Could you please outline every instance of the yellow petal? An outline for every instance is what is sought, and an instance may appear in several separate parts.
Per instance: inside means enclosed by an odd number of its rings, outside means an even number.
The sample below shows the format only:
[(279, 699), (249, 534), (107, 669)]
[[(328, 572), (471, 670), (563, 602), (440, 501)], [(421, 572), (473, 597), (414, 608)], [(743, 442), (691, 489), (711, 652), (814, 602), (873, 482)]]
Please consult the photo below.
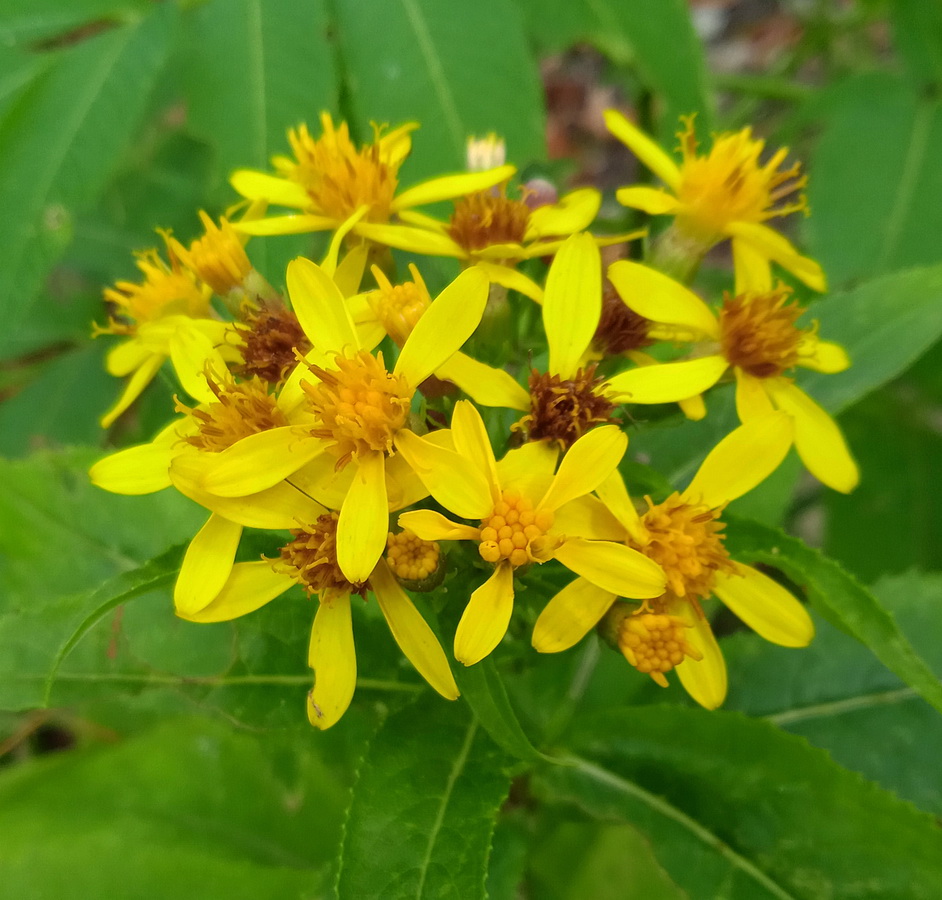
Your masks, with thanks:
[(336, 542), (337, 563), (346, 578), (352, 583), (366, 582), (385, 548), (389, 526), (385, 474), (385, 459), (382, 452), (374, 451), (358, 458), (351, 486), (341, 508), (337, 527)]
[(491, 652), (500, 642), (506, 632), (512, 612), (514, 599), (513, 570), (508, 562), (502, 561), (485, 583), (472, 593), (456, 631), (454, 649), (456, 659), (467, 666), (477, 663)]
[(452, 522), (440, 513), (430, 510), (415, 510), (403, 513), (399, 516), (398, 523), (401, 528), (410, 530), (420, 538), (427, 541), (456, 540), (479, 540), (480, 534), (479, 529), (472, 526)]
[(619, 543), (586, 540), (578, 537), (571, 537), (564, 541), (554, 552), (553, 556), (569, 569), (601, 588), (618, 596), (634, 599), (656, 598), (665, 592), (666, 577), (660, 566), (639, 552)]
[(756, 378), (738, 367), (734, 369), (737, 383), (735, 394), (737, 413), (740, 421), (744, 423), (758, 417), (769, 414), (774, 408), (763, 384), (764, 380)]
[(549, 371), (567, 380), (574, 374), (597, 328), (601, 311), (602, 280), (600, 253), (590, 234), (582, 233), (569, 237), (554, 258), (547, 276), (543, 302), (543, 321), (549, 348)]
[(737, 295), (749, 292), (766, 293), (772, 290), (773, 286), (771, 268), (768, 258), (757, 250), (750, 244), (742, 240), (734, 239), (732, 245), (734, 263), (735, 281), (734, 289)]
[(576, 441), (565, 455), (548, 490), (538, 506), (552, 511), (573, 499), (592, 492), (617, 466), (627, 449), (628, 439), (617, 426), (609, 425), (593, 429)]
[(624, 531), (638, 541), (642, 535), (642, 529), (640, 518), (627, 490), (620, 472), (615, 470), (595, 488), (598, 496), (623, 527)]
[(747, 493), (775, 471), (788, 452), (792, 442), (794, 430), (789, 416), (776, 410), (763, 416), (754, 418), (736, 428), (713, 448), (701, 465), (693, 480), (682, 494), (695, 502), (701, 502), (712, 508), (717, 508)]
[(553, 480), (559, 453), (558, 445), (540, 441), (527, 443), (518, 448), (510, 450), (497, 464), (498, 482), (502, 488), (513, 488), (534, 502), (543, 497)]
[(633, 186), (620, 189), (616, 192), (616, 199), (624, 206), (641, 210), (652, 215), (673, 214), (677, 212), (681, 205), (676, 197), (664, 190), (645, 186)]
[(793, 417), (795, 432), (795, 445), (799, 455), (807, 469), (824, 484), (841, 492), (848, 493), (856, 487), (859, 481), (859, 471), (839, 428), (832, 418), (825, 411), (797, 386), (783, 378), (766, 379), (767, 387), (775, 405)]
[(310, 724), (322, 730), (329, 728), (337, 722), (348, 708), (354, 694), (356, 683), (356, 662), (349, 593), (333, 597), (330, 603), (321, 601), (313, 623), (310, 641), (308, 659), (310, 667), (315, 670), (315, 684), (308, 696), (307, 707)]
[(718, 382), (728, 367), (727, 361), (719, 355), (635, 368), (614, 376), (607, 381), (606, 393), (611, 399), (621, 402), (648, 404), (675, 402), (702, 393)]
[(434, 633), (393, 576), (384, 560), (380, 561), (370, 577), (371, 586), (381, 610), (398, 645), (416, 669), (436, 691), (447, 699), (454, 700), (460, 695), (445, 654)]
[(454, 175), (448, 175), (428, 180), (401, 192), (394, 200), (392, 206), (393, 211), (434, 203), (485, 190), (508, 180), (516, 171), (516, 167), (508, 164), (481, 172), (467, 172)]
[(790, 272), (815, 291), (824, 292), (827, 288), (826, 278), (819, 264), (811, 258), (802, 256), (786, 238), (766, 225), (748, 222), (732, 222), (726, 228), (726, 233), (736, 240), (741, 240), (749, 244), (757, 253), (761, 254), (767, 259), (777, 263)]
[(530, 213), (525, 238), (526, 242), (543, 237), (555, 237), (572, 234), (587, 229), (595, 219), (601, 204), (601, 194), (593, 188), (584, 188), (570, 192), (556, 203), (539, 207)]
[(334, 217), (308, 214), (275, 216), (249, 221), (232, 223), (235, 230), (240, 233), (255, 236), (270, 236), (298, 234), (334, 229), (340, 222)]
[[(353, 227), (369, 212), (369, 205), (362, 205), (335, 230), (321, 265), (322, 271), (336, 283), (335, 277), (341, 248)], [(364, 266), (366, 258), (364, 254)]]
[(493, 506), (493, 499), (490, 485), (483, 474), (472, 461), (447, 448), (439, 446), (406, 430), (399, 430), (395, 439), (397, 448), (435, 499), (445, 507), (463, 518), (478, 519), (491, 513)]
[(486, 428), (479, 412), (469, 401), (457, 401), (452, 416), (451, 436), (456, 451), (474, 464), (490, 485), (498, 485), (496, 461)]
[(680, 169), (671, 157), (654, 141), (618, 111), (609, 109), (604, 112), (605, 123), (610, 132), (627, 146), (644, 165), (659, 177), (674, 191), (678, 190), (681, 180)]
[(812, 354), (801, 358), (799, 364), (803, 367), (819, 372), (831, 374), (844, 371), (852, 365), (850, 359), (844, 347), (832, 342), (817, 340)]
[(354, 295), (359, 291), (369, 254), (369, 247), (365, 244), (359, 244), (348, 251), (339, 263), (333, 275), (333, 279), (343, 297), (348, 297)]
[(133, 336), (128, 340), (118, 344), (110, 349), (106, 356), (105, 367), (108, 373), (117, 377), (124, 377), (142, 365), (151, 356), (152, 352)]
[(490, 366), (473, 359), (459, 351), (435, 370), (435, 374), (439, 377), (453, 382), (480, 405), (510, 408), (520, 410), (528, 410), (530, 405), (530, 395), (508, 372)]
[(629, 260), (619, 260), (608, 268), (608, 277), (625, 303), (638, 314), (654, 322), (682, 326), (706, 337), (719, 338), (719, 328), (717, 320), (712, 311), (698, 296), (678, 282), (659, 271)]
[(702, 395), (695, 396), (683, 399), (677, 401), (679, 407), (686, 418), (692, 421), (701, 421), (706, 415), (706, 409), (705, 402)]
[(242, 533), (242, 526), (213, 513), (191, 542), (186, 552), (174, 589), (174, 605), (178, 612), (184, 616), (196, 613), (208, 606), (223, 589), (231, 573)]
[(112, 454), (94, 464), (88, 473), (93, 484), (113, 493), (128, 495), (148, 494), (168, 487), (171, 483), (169, 469), (172, 458), (180, 450), (169, 442), (153, 443), (134, 446)]
[(580, 641), (598, 622), (616, 600), (615, 595), (602, 589), (582, 578), (577, 578), (554, 596), (540, 614), (535, 624), (531, 643), (537, 651), (544, 653), (559, 652), (568, 649)]
[(117, 402), (100, 418), (100, 423), (103, 428), (108, 428), (138, 398), (160, 369), (167, 357), (165, 354), (153, 354), (147, 358), (133, 374), (126, 385)]
[(814, 625), (804, 605), (781, 585), (766, 575), (749, 566), (736, 564), (737, 575), (717, 572), (713, 593), (739, 618), (766, 640), (787, 647), (806, 647), (814, 636)]
[(568, 502), (554, 512), (553, 532), (562, 535), (574, 535), (593, 540), (602, 540), (623, 541), (626, 537), (626, 529), (600, 499), (591, 495), (585, 495)]
[(176, 373), (184, 390), (192, 397), (201, 403), (212, 403), (217, 398), (207, 383), (207, 368), (213, 378), (222, 378), (227, 371), (227, 366), (222, 356), (206, 334), (197, 328), (182, 324), (170, 334), (169, 345), (170, 357)]
[(357, 332), (342, 295), (331, 277), (313, 261), (299, 256), (288, 264), (286, 279), (292, 306), (305, 333), (315, 347), (324, 352), (340, 352), (348, 348), (359, 349)]
[(242, 496), (259, 492), (275, 485), (323, 452), (324, 443), (293, 426), (282, 426), (247, 436), (215, 456), (211, 467), (204, 474), (200, 489), (225, 497)]
[(516, 291), (538, 303), (542, 303), (543, 297), (543, 289), (527, 276), (513, 268), (481, 259), (477, 265), (488, 277), (491, 282)]
[(682, 617), (692, 627), (685, 630), (685, 638), (704, 657), (699, 661), (692, 658), (686, 658), (676, 668), (677, 675), (689, 695), (702, 706), (708, 709), (715, 709), (722, 705), (726, 697), (728, 681), (725, 660), (712, 632), (709, 621), (697, 615), (689, 603), (682, 601), (677, 609), (671, 609), (671, 613)]
[(362, 237), (377, 244), (419, 254), (460, 258), (466, 255), (464, 250), (447, 234), (406, 225), (366, 223), (361, 222), (356, 227), (356, 233)]
[(177, 615), (189, 621), (201, 623), (211, 623), (231, 620), (255, 611), (282, 594), (294, 584), (288, 576), (274, 571), (269, 561), (256, 562), (237, 563), (233, 566), (225, 585), (209, 605), (196, 612), (187, 613), (180, 609), (176, 610)]
[(398, 215), (398, 220), (404, 223), (417, 226), (423, 229), (446, 233), (449, 227), (449, 223), (441, 221), (431, 216), (416, 210), (411, 209), (409, 210), (402, 210)]
[(303, 208), (311, 202), (308, 194), (300, 184), (286, 179), (249, 169), (235, 170), (230, 179), (230, 183), (239, 194), (250, 199), (264, 199), (273, 204), (292, 207)]
[(395, 366), (395, 373), (404, 376), (411, 386), (416, 387), (452, 356), (473, 333), (480, 322), (488, 297), (489, 283), (483, 272), (473, 267), (464, 271), (442, 291), (418, 321), (405, 343)]

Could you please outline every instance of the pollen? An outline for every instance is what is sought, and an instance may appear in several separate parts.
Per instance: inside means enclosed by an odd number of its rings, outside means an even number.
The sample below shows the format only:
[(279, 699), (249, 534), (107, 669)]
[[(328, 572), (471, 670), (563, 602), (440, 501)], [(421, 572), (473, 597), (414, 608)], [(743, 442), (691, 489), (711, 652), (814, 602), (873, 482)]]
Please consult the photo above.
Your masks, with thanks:
[(621, 355), (630, 351), (644, 348), (656, 342), (648, 334), (651, 322), (628, 307), (611, 284), (606, 279), (600, 318), (592, 343), (595, 349), (607, 356)]
[(134, 331), (133, 325), (156, 320), (169, 315), (185, 315), (196, 318), (203, 318), (212, 315), (208, 294), (199, 287), (194, 276), (180, 266), (176, 257), (171, 253), (171, 265), (166, 264), (156, 249), (138, 252), (136, 265), (145, 277), (140, 283), (120, 281), (103, 292), (105, 300), (113, 304), (120, 318), (131, 321), (131, 328), (126, 323), (112, 321), (109, 326), (98, 331), (112, 333), (130, 333)]
[(702, 654), (685, 640), (685, 629), (689, 627), (680, 617), (639, 611), (622, 619), (618, 626), (617, 639), (618, 647), (629, 663), (641, 672), (647, 674), (662, 687), (669, 686), (665, 674), (689, 657), (695, 660), (702, 660)]
[(388, 335), (401, 347), (431, 303), (431, 298), (425, 284), (414, 265), (409, 264), (414, 280), (393, 286), (378, 267), (372, 268), (379, 287), (366, 296), (371, 308)]
[(336, 551), (336, 537), (338, 514), (334, 512), (319, 516), (315, 523), (291, 530), (293, 540), (281, 548), (280, 558), (274, 561), (274, 569), (289, 576), (304, 588), (308, 595), (319, 594), (322, 601), (343, 593), (354, 593), (364, 596), (369, 587), (369, 582), (350, 583), (344, 576), (337, 562)]
[(712, 594), (715, 572), (720, 571), (733, 572), (734, 568), (723, 542), (725, 524), (717, 520), (722, 510), (690, 502), (675, 492), (662, 503), (656, 505), (646, 496), (649, 510), (640, 517), (646, 539), (637, 548), (665, 569), (669, 590), (678, 597), (691, 599), (694, 603)]
[(243, 324), (236, 325), (238, 332), (244, 343), (241, 349), (243, 360), (240, 374), (246, 377), (258, 377), (272, 384), (280, 383), (297, 361), (296, 351), (304, 356), (311, 348), (311, 344), (302, 329), (295, 314), (284, 306), (264, 305), (258, 308), (246, 309), (243, 313)]
[(726, 295), (719, 316), (722, 349), (725, 357), (731, 364), (758, 378), (777, 376), (798, 364), (801, 345), (810, 331), (796, 327), (796, 322), (804, 310), (791, 298), (789, 289), (781, 288), (767, 293), (732, 296)]
[(208, 373), (206, 382), (217, 399), (202, 408), (189, 408), (176, 399), (176, 410), (191, 417), (198, 424), (198, 432), (182, 439), (203, 452), (221, 452), (247, 436), (288, 424), (273, 395), (269, 394), (265, 383), (256, 377), (237, 384), (230, 376), (219, 384)]
[(678, 134), (683, 159), (678, 197), (683, 209), (678, 215), (678, 225), (698, 239), (712, 242), (722, 236), (727, 225), (736, 221), (759, 223), (771, 218), (783, 216), (806, 208), (806, 199), (802, 191), (807, 182), (799, 163), (783, 168), (788, 152), (787, 148), (778, 149), (765, 163), (760, 163), (765, 141), (753, 139), (750, 128), (716, 136), (709, 154), (699, 156), (692, 117), (683, 117), (684, 130)]
[(595, 376), (596, 366), (592, 364), (584, 369), (579, 369), (572, 378), (566, 379), (551, 373), (542, 374), (532, 369), (529, 381), (531, 409), (529, 413), (513, 426), (513, 430), (522, 431), (529, 441), (549, 440), (557, 442), (565, 450), (594, 426), (610, 423), (618, 424), (618, 420), (610, 415), (616, 406), (600, 393), (604, 379)]
[(395, 576), (402, 581), (420, 582), (428, 579), (439, 568), (440, 548), (437, 542), (424, 541), (410, 531), (405, 530), (399, 533), (389, 533), (387, 542), (386, 559)]
[(362, 206), (367, 206), (366, 221), (385, 222), (389, 219), (392, 200), (397, 186), (398, 163), (389, 158), (383, 151), (378, 127), (373, 142), (358, 149), (351, 140), (346, 121), (335, 127), (329, 113), (321, 116), (322, 136), (314, 140), (305, 125), (289, 130), (288, 136), (295, 159), (277, 158), (273, 162), (283, 175), (300, 184), (311, 198), (313, 211), (340, 220), (345, 220)]
[(502, 185), (499, 190), (474, 193), (456, 202), (447, 232), (461, 247), (470, 252), (498, 244), (521, 244), (524, 240), (532, 209), (522, 200), (514, 200), (506, 197), (506, 185)]
[(319, 419), (319, 425), (310, 431), (313, 436), (332, 442), (328, 449), (338, 457), (337, 468), (341, 470), (354, 456), (359, 457), (373, 451), (392, 452), (394, 435), (405, 423), (413, 393), (403, 377), (389, 373), (384, 366), (382, 354), (374, 356), (362, 350), (351, 355), (337, 354), (334, 370), (310, 365), (310, 371), (318, 380), (317, 384), (302, 380), (300, 385), (307, 395), (312, 410)]
[(554, 518), (552, 511), (542, 509), (534, 510), (532, 502), (527, 498), (514, 491), (503, 491), (490, 516), (483, 518), (481, 524), (479, 553), (484, 560), (495, 564), (506, 559), (516, 568), (533, 561), (541, 561), (546, 542), (546, 533), (553, 526)]
[(224, 296), (244, 281), (253, 268), (245, 252), (243, 243), (227, 219), (223, 216), (218, 227), (205, 212), (199, 211), (205, 234), (191, 243), (188, 250), (171, 238), (176, 254), (187, 267), (212, 288), (217, 295)]

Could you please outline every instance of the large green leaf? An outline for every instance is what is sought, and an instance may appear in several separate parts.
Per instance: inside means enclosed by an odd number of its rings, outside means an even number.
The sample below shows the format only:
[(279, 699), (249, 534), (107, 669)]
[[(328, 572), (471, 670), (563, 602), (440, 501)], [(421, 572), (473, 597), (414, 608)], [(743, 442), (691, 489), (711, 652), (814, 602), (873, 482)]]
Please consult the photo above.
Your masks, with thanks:
[(485, 878), (496, 814), (508, 791), (509, 777), (502, 772), (507, 761), (461, 704), (450, 704), (436, 696), (392, 715), (372, 742), (361, 766), (345, 828), (337, 887), (338, 897), (411, 898), (418, 900), (472, 900), (485, 897)]
[(464, 168), (466, 138), (494, 131), (506, 139), (509, 160), (520, 165), (544, 158), (542, 96), (536, 64), (525, 42), (519, 11), (510, 0), (486, 0), (462, 6), (459, 15), (452, 6), (429, 0), (340, 0), (335, 4), (337, 33), (353, 119), (367, 139), (371, 138), (368, 122), (398, 124), (415, 119), (423, 126), (414, 136), (413, 155), (403, 170), (403, 183)]
[(69, 752), (22, 764), (0, 774), (0, 875), (6, 892), (26, 900), (55, 897), (64, 900), (108, 896), (122, 900), (187, 896), (214, 900), (317, 897), (332, 851), (339, 839), (344, 801), (352, 770), (350, 763), (333, 764), (331, 757), (356, 755), (360, 748), (340, 735), (319, 735), (311, 742), (289, 741), (275, 733), (258, 736), (234, 731), (229, 725), (193, 720), (167, 722), (151, 732), (108, 746)]
[(807, 900), (874, 897), (935, 898), (942, 875), (942, 834), (932, 818), (834, 763), (826, 753), (766, 723), (732, 713), (672, 707), (649, 707), (614, 711), (583, 725), (573, 737), (573, 766), (555, 768), (540, 776), (545, 799), (564, 800), (607, 821), (618, 820), (634, 825), (648, 836), (655, 854), (670, 876), (693, 897), (723, 897), (732, 900)]
[(808, 193), (812, 213), (805, 228), (808, 247), (821, 262), (834, 286), (905, 267), (932, 263), (940, 257), (937, 236), (942, 230), (942, 207), (935, 199), (942, 191), (942, 169), (936, 163), (935, 149), (942, 140), (942, 106), (934, 95), (919, 96), (907, 81), (880, 72), (854, 76), (829, 88), (820, 99), (823, 131), (808, 164), (811, 177)]
[(886, 611), (869, 591), (835, 562), (799, 540), (773, 528), (756, 523), (730, 517), (727, 545), (733, 558), (746, 563), (758, 562), (782, 570), (791, 580), (805, 588), (815, 606), (831, 621), (868, 646), (879, 660), (912, 687), (928, 702), (942, 713), (942, 684), (899, 628), (892, 615)]
[[(829, 751), (836, 761), (863, 774), (935, 815), (942, 815), (942, 776), (938, 764), (938, 749), (942, 744), (942, 718), (911, 688), (906, 686), (856, 641), (820, 620), (814, 642), (800, 651), (774, 646), (742, 632), (724, 640), (721, 645), (732, 675), (727, 706), (761, 716)], [(909, 573), (884, 579), (873, 586), (873, 593), (898, 621), (905, 633), (937, 674), (942, 674), (942, 621), (937, 613), (942, 603), (942, 576)]]
[(114, 29), (59, 52), (58, 60), (23, 91), (0, 125), (0, 169), (5, 173), (0, 188), (0, 207), (7, 211), (0, 222), (0, 238), (7, 262), (0, 270), (0, 308), (7, 326), (0, 347), (2, 355), (23, 352), (57, 334), (57, 323), (36, 300), (44, 275), (71, 240), (75, 215), (95, 201), (134, 135), (166, 59), (175, 8), (164, 3), (138, 23)]
[(83, 29), (87, 28), (91, 32), (118, 22), (139, 17), (148, 4), (145, 0), (5, 0), (0, 19), (0, 42), (5, 48), (20, 45), (40, 45), (68, 39), (74, 40), (84, 38)]
[(910, 74), (918, 88), (927, 92), (938, 91), (942, 84), (942, 5), (936, 2), (925, 2), (921, 0), (895, 0), (889, 6), (888, 12), (893, 29), (896, 47), (906, 64)]

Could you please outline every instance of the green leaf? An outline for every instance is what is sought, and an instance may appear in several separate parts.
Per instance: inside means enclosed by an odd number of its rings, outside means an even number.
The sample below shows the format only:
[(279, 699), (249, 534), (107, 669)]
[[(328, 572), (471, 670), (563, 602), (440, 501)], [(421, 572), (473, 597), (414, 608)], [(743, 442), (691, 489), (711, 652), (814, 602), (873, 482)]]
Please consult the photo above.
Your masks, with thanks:
[(942, 264), (876, 277), (846, 293), (836, 294), (810, 307), (807, 318), (817, 320), (822, 337), (838, 342), (847, 349), (853, 364), (848, 370), (835, 374), (825, 374), (802, 370), (795, 381), (831, 413), (839, 413), (871, 391), (899, 375), (942, 336)]
[(938, 91), (942, 84), (942, 6), (937, 2), (926, 2), (922, 0), (896, 0), (888, 6), (889, 19), (893, 27), (895, 44), (918, 88), (928, 91)]
[(123, 20), (137, 18), (148, 5), (146, 0), (5, 0), (0, 22), (0, 41), (5, 47), (30, 44), (35, 45), (83, 38), (82, 28), (90, 26), (93, 33), (95, 29)]
[(487, 658), (472, 667), (459, 666), (455, 668), (457, 682), (462, 695), (482, 726), (500, 748), (518, 759), (529, 762), (546, 761), (546, 757), (535, 748), (525, 733), (510, 703), (505, 686), (491, 659)]
[(0, 207), (9, 212), (0, 220), (0, 239), (9, 263), (0, 268), (0, 309), (7, 327), (0, 351), (5, 356), (26, 351), (55, 335), (55, 320), (47, 321), (36, 296), (46, 272), (71, 241), (75, 215), (95, 201), (137, 130), (148, 99), (166, 61), (175, 8), (164, 3), (139, 23), (110, 30), (60, 52), (56, 61), (23, 92), (0, 125), (0, 171), (5, 172), (0, 191)]
[(933, 819), (835, 764), (826, 753), (763, 722), (748, 719), (739, 714), (672, 707), (649, 707), (614, 711), (585, 724), (573, 738), (574, 766), (554, 768), (540, 776), (540, 793), (548, 800), (564, 800), (606, 821), (625, 821), (647, 834), (656, 857), (674, 881), (692, 897), (723, 897), (732, 900), (889, 897), (934, 898), (942, 875), (942, 835)]
[(520, 166), (545, 158), (543, 102), (537, 67), (524, 37), (519, 11), (510, 0), (482, 0), (459, 8), (429, 0), (339, 0), (335, 7), (343, 73), (348, 87), (352, 117), (365, 139), (371, 139), (370, 122), (398, 124), (415, 119), (422, 127), (414, 136), (412, 155), (402, 171), (404, 187), (423, 178), (465, 168), (466, 139), (494, 131), (506, 140), (508, 159)]
[(411, 897), (421, 900), (473, 900), (485, 897), (485, 878), (495, 818), (509, 787), (509, 778), (502, 771), (507, 762), (463, 707), (432, 696), (391, 716), (374, 739), (362, 763), (347, 820), (339, 864), (338, 897), (402, 898)]
[(682, 0), (662, 0), (655, 9), (645, 0), (517, 0), (526, 18), (527, 29), (543, 52), (562, 52), (587, 41), (597, 47), (619, 66), (636, 68), (641, 82), (661, 95), (666, 107), (661, 118), (663, 136), (672, 138), (680, 115), (697, 112), (703, 133), (709, 133), (712, 105), (707, 89), (706, 67), (701, 44), (692, 24), (689, 6)]
[[(838, 763), (857, 771), (934, 815), (942, 815), (942, 783), (938, 763), (938, 747), (942, 745), (942, 718), (910, 688), (888, 671), (858, 642), (820, 620), (811, 646), (799, 650), (777, 647), (742, 631), (721, 641), (731, 676), (727, 707), (759, 715), (827, 750)], [(937, 613), (942, 604), (942, 576), (909, 573), (883, 579), (873, 586), (873, 591), (936, 673), (942, 675), (942, 621)]]
[(274, 733), (258, 736), (234, 730), (225, 724), (194, 719), (168, 722), (152, 731), (106, 746), (69, 752), (24, 763), (0, 773), (0, 877), (7, 891), (23, 899), (92, 897), (137, 898), (192, 896), (209, 900), (310, 898), (323, 895), (318, 889), (340, 835), (343, 805), (352, 773), (348, 762), (360, 749), (341, 735), (312, 735), (313, 741), (290, 741)]
[(883, 73), (871, 73), (851, 77), (827, 90), (820, 99), (823, 130), (808, 165), (811, 178), (808, 190), (809, 205), (813, 212), (804, 229), (811, 255), (820, 260), (834, 287), (901, 268), (936, 262), (939, 254), (937, 236), (942, 230), (942, 207), (935, 200), (942, 191), (942, 169), (936, 163), (935, 149), (942, 140), (942, 107), (937, 99), (918, 96), (906, 81)]
[(733, 558), (746, 563), (763, 563), (781, 570), (796, 583), (805, 587), (813, 603), (831, 621), (865, 644), (883, 664), (919, 692), (924, 699), (942, 713), (942, 685), (924, 660), (919, 656), (891, 616), (870, 592), (836, 563), (797, 539), (778, 530), (756, 523), (729, 517), (728, 548)]

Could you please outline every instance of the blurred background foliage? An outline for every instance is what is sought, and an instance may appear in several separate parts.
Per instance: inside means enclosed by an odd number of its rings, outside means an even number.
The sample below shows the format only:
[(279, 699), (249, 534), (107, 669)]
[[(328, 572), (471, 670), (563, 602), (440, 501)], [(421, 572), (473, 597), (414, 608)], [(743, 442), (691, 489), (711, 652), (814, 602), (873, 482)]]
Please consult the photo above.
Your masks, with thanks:
[[(0, 884), (14, 897), (303, 897), (680, 898), (938, 897), (942, 876), (941, 744), (942, 547), (942, 251), (942, 7), (934, 0), (659, 0), (480, 0), (463, 6), (427, 0), (6, 0), (0, 13), (0, 485)], [(605, 106), (624, 108), (670, 145), (679, 115), (697, 111), (701, 134), (751, 125), (807, 163), (811, 217), (793, 224), (796, 239), (825, 266), (833, 291), (812, 308), (824, 334), (847, 343), (856, 366), (845, 375), (803, 382), (841, 421), (864, 475), (853, 496), (819, 491), (792, 461), (734, 511), (760, 523), (729, 529), (739, 557), (777, 565), (814, 600), (821, 633), (808, 651), (784, 651), (731, 626), (723, 640), (733, 686), (725, 712), (694, 710), (677, 686), (663, 692), (596, 645), (499, 673), (491, 662), (459, 674), (468, 705), (428, 700), (369, 607), (358, 610), (359, 703), (331, 733), (312, 733), (303, 718), (310, 602), (289, 598), (238, 622), (196, 627), (173, 618), (168, 585), (200, 512), (177, 495), (119, 498), (91, 488), (84, 473), (105, 448), (149, 439), (165, 420), (174, 385), (158, 384), (106, 435), (97, 424), (118, 388), (101, 366), (109, 339), (90, 340), (91, 322), (105, 320), (101, 288), (135, 274), (132, 252), (155, 245), (157, 225), (186, 240), (197, 233), (197, 209), (219, 214), (235, 199), (226, 179), (235, 166), (263, 167), (286, 147), (285, 130), (328, 109), (367, 139), (373, 123), (420, 121), (404, 183), (463, 167), (466, 136), (497, 131), (523, 173), (606, 190), (602, 228), (626, 225), (611, 192), (643, 174), (600, 122)], [(713, 396), (705, 423), (670, 422), (632, 437), (631, 458), (681, 482), (732, 423), (729, 396)], [(252, 261), (277, 286), (291, 257), (318, 254), (321, 245), (306, 235), (253, 242)], [(837, 565), (770, 529), (781, 525), (841, 564)], [(422, 270), (440, 286), (450, 269), (436, 261)], [(525, 620), (510, 641), (525, 657)], [(542, 753), (565, 754), (568, 765), (544, 765)]]

